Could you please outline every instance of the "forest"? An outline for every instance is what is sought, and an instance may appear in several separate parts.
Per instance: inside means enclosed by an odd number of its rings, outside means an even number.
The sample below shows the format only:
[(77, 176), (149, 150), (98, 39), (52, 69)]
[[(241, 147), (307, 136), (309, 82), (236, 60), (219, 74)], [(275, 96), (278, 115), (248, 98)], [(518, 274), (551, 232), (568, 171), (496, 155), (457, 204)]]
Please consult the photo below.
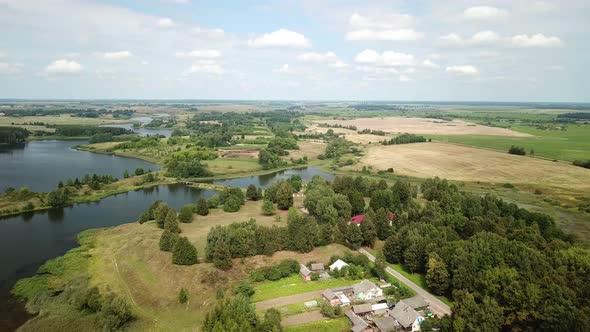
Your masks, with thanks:
[(18, 127), (0, 127), (0, 144), (15, 144), (24, 143), (26, 139), (30, 133), (26, 129)]

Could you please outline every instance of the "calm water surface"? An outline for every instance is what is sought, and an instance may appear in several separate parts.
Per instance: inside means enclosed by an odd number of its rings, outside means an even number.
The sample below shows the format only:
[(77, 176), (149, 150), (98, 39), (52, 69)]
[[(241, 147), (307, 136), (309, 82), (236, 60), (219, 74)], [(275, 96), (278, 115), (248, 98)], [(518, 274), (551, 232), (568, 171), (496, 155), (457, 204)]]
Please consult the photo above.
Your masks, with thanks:
[(140, 167), (145, 169), (158, 170), (160, 166), (142, 160), (76, 150), (71, 147), (88, 143), (85, 141), (71, 141), (50, 140), (46, 141), (35, 141), (16, 146), (0, 146), (0, 192), (9, 187), (19, 188), (26, 187), (34, 191), (46, 192), (55, 189), (59, 181), (64, 181), (68, 178), (82, 177), (86, 174), (109, 174), (120, 179), (126, 169), (131, 172)]

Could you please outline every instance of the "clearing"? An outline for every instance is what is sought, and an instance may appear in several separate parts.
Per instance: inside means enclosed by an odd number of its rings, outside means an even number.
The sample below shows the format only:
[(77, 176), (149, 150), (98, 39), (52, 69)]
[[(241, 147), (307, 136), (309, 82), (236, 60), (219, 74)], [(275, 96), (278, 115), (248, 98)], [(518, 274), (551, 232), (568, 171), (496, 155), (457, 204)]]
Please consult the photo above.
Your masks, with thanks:
[(378, 170), (383, 170), (393, 166), (396, 173), (423, 178), (429, 178), (437, 176), (451, 180), (475, 182), (477, 181), (495, 183), (520, 183), (537, 184), (586, 192), (590, 192), (590, 170), (562, 163), (474, 148), (441, 143), (417, 143), (413, 144), (382, 146), (373, 146), (355, 167), (359, 169), (366, 165)]
[(418, 118), (412, 117), (408, 118), (402, 117), (383, 117), (381, 118), (360, 118), (348, 120), (318, 120), (314, 123), (333, 125), (350, 126), (356, 126), (358, 130), (367, 129), (384, 131), (390, 133), (438, 134), (439, 135), (484, 135), (503, 136), (526, 137), (531, 135), (514, 131), (509, 129), (480, 125), (460, 120), (454, 120), (450, 121), (438, 119), (422, 118)]

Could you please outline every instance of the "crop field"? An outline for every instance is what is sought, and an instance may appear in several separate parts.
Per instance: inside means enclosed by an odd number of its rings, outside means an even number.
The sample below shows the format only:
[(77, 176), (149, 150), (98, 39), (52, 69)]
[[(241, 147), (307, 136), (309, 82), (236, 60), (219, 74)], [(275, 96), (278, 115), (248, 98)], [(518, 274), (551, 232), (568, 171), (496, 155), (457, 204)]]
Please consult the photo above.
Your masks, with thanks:
[(530, 137), (491, 136), (477, 135), (440, 135), (432, 136), (433, 140), (498, 150), (504, 152), (508, 150), (510, 146), (515, 145), (523, 147), (528, 153), (533, 149), (536, 156), (552, 159), (571, 161), (578, 160), (586, 160), (590, 159), (590, 125), (571, 125), (566, 127), (566, 130), (544, 130), (538, 129), (528, 126), (514, 126), (510, 128), (520, 132), (530, 134)]
[(449, 121), (445, 120), (424, 118), (383, 117), (381, 118), (360, 118), (348, 120), (319, 120), (315, 123), (325, 123), (331, 125), (352, 126), (356, 126), (358, 130), (367, 129), (384, 131), (390, 133), (438, 134), (439, 135), (492, 135), (503, 136), (526, 137), (530, 136), (529, 134), (517, 132), (509, 129), (485, 126), (460, 120)]
[(527, 183), (572, 189), (590, 192), (590, 170), (562, 163), (480, 149), (441, 143), (417, 143), (391, 146), (372, 146), (361, 162), (353, 167), (371, 166), (375, 169), (382, 170), (392, 167), (396, 173), (417, 177), (426, 178), (437, 176), (452, 180), (473, 182), (477, 181), (495, 183)]

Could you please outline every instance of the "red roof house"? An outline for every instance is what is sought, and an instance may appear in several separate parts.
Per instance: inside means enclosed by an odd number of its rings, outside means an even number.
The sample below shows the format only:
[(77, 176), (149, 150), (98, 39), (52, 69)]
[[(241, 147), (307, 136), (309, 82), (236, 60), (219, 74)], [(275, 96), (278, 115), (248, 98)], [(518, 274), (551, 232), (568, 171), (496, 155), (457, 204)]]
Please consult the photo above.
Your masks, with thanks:
[[(360, 225), (364, 220), (365, 216), (364, 214), (361, 214), (353, 216), (350, 218), (350, 222)], [(390, 213), (389, 215), (389, 219), (391, 223), (393, 221), (395, 217), (394, 213)]]

